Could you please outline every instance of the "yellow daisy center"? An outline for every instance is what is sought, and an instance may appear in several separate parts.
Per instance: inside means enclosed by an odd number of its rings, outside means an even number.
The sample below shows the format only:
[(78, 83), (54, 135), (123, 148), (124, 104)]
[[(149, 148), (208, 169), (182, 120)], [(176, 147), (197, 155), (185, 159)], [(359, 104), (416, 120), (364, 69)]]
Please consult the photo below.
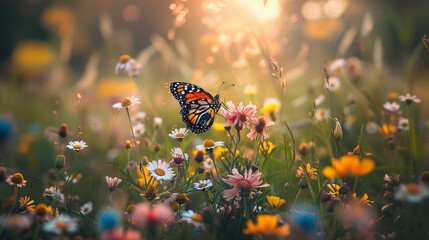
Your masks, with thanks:
[(20, 173), (16, 173), (12, 175), (11, 181), (16, 184), (19, 184), (23, 182), (24, 178), (22, 174)]
[(121, 103), (122, 107), (127, 107), (131, 105), (131, 100), (127, 98), (123, 98), (125, 99), (122, 99)]
[(408, 184), (406, 189), (409, 194), (411, 194), (415, 195), (419, 193), (419, 189), (417, 184), (413, 183), (410, 183)]
[(57, 228), (62, 230), (66, 230), (68, 226), (67, 222), (60, 220), (58, 220), (55, 225)]
[(79, 150), (83, 147), (79, 144), (75, 144), (73, 147), (74, 149)]
[(205, 139), (207, 140), (204, 140), (203, 144), (204, 148), (213, 148), (215, 145), (214, 141), (209, 139)]
[(35, 209), (36, 214), (40, 216), (44, 216), (48, 214), (49, 213), (49, 209), (47, 205), (43, 204), (38, 204)]
[(193, 214), (191, 217), (192, 220), (198, 222), (202, 222), (203, 220), (201, 215), (199, 214)]
[(164, 176), (165, 175), (165, 171), (163, 169), (159, 168), (158, 168), (153, 171), (159, 176)]
[(126, 63), (132, 58), (128, 55), (122, 55), (121, 57), (120, 55), (119, 62), (122, 64)]
[(175, 136), (178, 138), (182, 138), (186, 136), (182, 133), (180, 131), (178, 134), (177, 132)]
[(199, 188), (205, 188), (207, 185), (208, 184), (200, 183), (199, 186)]

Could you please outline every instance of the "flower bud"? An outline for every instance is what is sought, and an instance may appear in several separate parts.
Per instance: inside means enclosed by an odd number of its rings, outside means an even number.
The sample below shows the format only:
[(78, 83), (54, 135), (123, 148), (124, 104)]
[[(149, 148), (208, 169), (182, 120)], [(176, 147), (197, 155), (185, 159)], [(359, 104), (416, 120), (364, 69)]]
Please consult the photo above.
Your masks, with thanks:
[(300, 188), (304, 188), (303, 189), (308, 187), (308, 184), (306, 180), (307, 179), (301, 178), (298, 184)]
[(200, 166), (198, 168), (198, 173), (201, 174), (205, 172), (205, 171), (204, 167)]
[(298, 149), (298, 153), (303, 156), (304, 156), (308, 153), (309, 147), (307, 143), (305, 142), (304, 142), (300, 144)]
[(259, 170), (258, 166), (254, 164), (253, 163), (250, 167), (253, 172), (255, 172)]
[(65, 164), (65, 156), (63, 155), (59, 155), (61, 154), (57, 155), (55, 162), (55, 167), (59, 170), (63, 168)]
[(338, 120), (337, 118), (334, 118), (335, 123), (335, 127), (332, 134), (334, 139), (334, 140), (338, 141), (342, 139), (343, 135), (343, 133), (341, 125)]
[(7, 171), (5, 167), (0, 167), (0, 183), (5, 181), (7, 177)]
[(125, 147), (127, 150), (131, 148), (132, 146), (131, 141), (130, 140), (126, 140), (125, 145)]
[(68, 133), (68, 125), (66, 123), (62, 123), (58, 131), (58, 135), (62, 138), (63, 138), (67, 137)]
[(178, 194), (176, 199), (175, 201), (180, 205), (181, 205), (189, 201), (190, 200), (185, 193), (181, 193), (179, 194)]
[(154, 186), (153, 185), (149, 185), (146, 190), (144, 194), (141, 195), (143, 196), (150, 201), (151, 201), (156, 198), (158, 197), (157, 191), (156, 190)]

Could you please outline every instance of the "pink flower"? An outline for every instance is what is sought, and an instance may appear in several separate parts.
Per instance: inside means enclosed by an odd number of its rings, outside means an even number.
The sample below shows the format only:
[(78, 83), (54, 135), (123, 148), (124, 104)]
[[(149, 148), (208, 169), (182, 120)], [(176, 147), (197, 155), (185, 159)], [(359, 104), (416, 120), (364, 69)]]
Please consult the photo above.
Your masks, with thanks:
[(227, 105), (227, 109), (222, 109), (222, 116), (226, 118), (227, 122), (234, 124), (237, 129), (242, 129), (244, 125), (245, 127), (250, 128), (250, 125), (248, 121), (254, 117), (256, 110), (256, 106), (251, 104), (251, 103), (244, 107), (242, 103), (240, 103), (236, 108), (235, 105), (231, 102), (233, 101), (229, 101), (226, 105)]
[(232, 168), (232, 175), (228, 175), (229, 179), (223, 179), (223, 181), (233, 187), (232, 189), (224, 190), (223, 195), (227, 201), (232, 200), (235, 196), (236, 200), (240, 200), (241, 198), (240, 194), (242, 190), (250, 190), (249, 197), (252, 198), (255, 194), (255, 189), (260, 188), (267, 187), (270, 185), (266, 183), (264, 185), (261, 179), (262, 173), (260, 172), (253, 173), (252, 169), (249, 169), (249, 171), (245, 170), (244, 175), (241, 175), (236, 168)]
[(267, 122), (264, 116), (261, 116), (257, 118), (253, 118), (252, 121), (254, 125), (252, 127), (250, 133), (247, 134), (247, 136), (250, 140), (254, 140), (257, 136), (259, 134), (261, 134), (263, 136), (263, 140), (264, 139), (268, 138), (268, 135), (266, 131), (266, 127), (271, 126), (275, 124), (274, 122)]
[(129, 229), (125, 230), (121, 227), (118, 227), (111, 230), (103, 232), (100, 238), (102, 240), (139, 240), (141, 239), (141, 235), (140, 232), (132, 229)]
[(171, 222), (174, 218), (173, 212), (167, 205), (160, 203), (152, 207), (147, 203), (141, 203), (136, 205), (136, 207), (132, 214), (132, 223), (138, 227), (143, 228), (149, 224), (147, 223), (155, 223), (165, 225)]

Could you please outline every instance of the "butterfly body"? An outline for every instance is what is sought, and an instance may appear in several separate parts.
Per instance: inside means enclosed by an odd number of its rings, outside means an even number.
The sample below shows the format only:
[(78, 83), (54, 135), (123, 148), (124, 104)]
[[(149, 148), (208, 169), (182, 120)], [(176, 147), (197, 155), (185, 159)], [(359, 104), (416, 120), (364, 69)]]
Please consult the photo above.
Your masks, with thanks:
[(216, 114), (219, 110), (221, 106), (219, 99), (219, 94), (213, 96), (200, 87), (189, 83), (183, 82), (174, 82), (170, 84), (170, 91), (179, 103), (181, 107), (180, 113), (183, 121), (188, 129), (197, 134), (206, 132), (212, 126)]

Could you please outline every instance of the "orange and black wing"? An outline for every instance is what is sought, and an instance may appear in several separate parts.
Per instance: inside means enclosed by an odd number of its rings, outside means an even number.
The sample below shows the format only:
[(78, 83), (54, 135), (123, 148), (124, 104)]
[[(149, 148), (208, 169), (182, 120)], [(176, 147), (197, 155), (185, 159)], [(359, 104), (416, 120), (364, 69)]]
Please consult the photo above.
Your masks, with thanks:
[(195, 85), (189, 83), (181, 82), (174, 82), (170, 84), (170, 90), (175, 98), (177, 99), (181, 107), (180, 113), (182, 117), (182, 120), (191, 131), (198, 134), (203, 133), (210, 129), (214, 121), (215, 116), (220, 107), (219, 96), (217, 95), (214, 97), (203, 89)]

